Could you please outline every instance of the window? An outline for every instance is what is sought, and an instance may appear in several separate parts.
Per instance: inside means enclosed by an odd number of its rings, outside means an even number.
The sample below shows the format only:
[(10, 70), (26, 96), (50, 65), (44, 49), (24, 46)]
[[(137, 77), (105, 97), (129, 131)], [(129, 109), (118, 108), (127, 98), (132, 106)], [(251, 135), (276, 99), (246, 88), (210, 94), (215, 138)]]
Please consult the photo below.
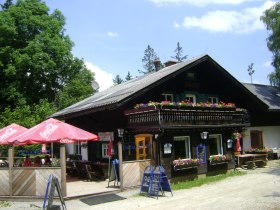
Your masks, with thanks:
[(251, 140), (251, 147), (254, 148), (263, 148), (263, 142), (262, 135), (262, 131), (259, 131), (255, 130), (250, 132)]
[(109, 144), (104, 144), (103, 142), (102, 147), (102, 158), (106, 158), (109, 157), (108, 154), (108, 148)]
[(211, 134), (213, 135), (209, 135), (209, 148), (210, 146), (209, 150), (211, 151), (209, 151), (210, 155), (212, 155), (223, 154), (222, 141), (222, 135), (220, 134)]
[(175, 136), (174, 139), (174, 155), (175, 159), (182, 158), (180, 159), (191, 158), (190, 145), (190, 137), (188, 136)]
[(81, 143), (78, 141), (74, 143), (75, 149), (75, 154), (76, 154), (80, 155), (81, 153)]
[(164, 94), (166, 93), (162, 94), (162, 101), (171, 101), (172, 103), (173, 99), (173, 94)]
[(218, 103), (218, 97), (209, 97), (208, 100), (208, 102), (213, 103), (211, 104)]
[(193, 94), (186, 94), (186, 100), (193, 103), (196, 103), (196, 96)]
[(152, 146), (151, 147), (152, 141), (152, 135), (146, 134), (140, 134), (136, 136), (135, 135), (136, 151), (136, 160), (142, 160), (149, 159), (151, 158)]

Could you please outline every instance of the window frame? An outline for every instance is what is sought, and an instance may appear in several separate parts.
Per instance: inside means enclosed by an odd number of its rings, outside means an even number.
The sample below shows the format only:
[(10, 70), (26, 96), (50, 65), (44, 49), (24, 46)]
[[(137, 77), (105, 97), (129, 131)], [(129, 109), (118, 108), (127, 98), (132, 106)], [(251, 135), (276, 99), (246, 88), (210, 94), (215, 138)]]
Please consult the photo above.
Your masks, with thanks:
[(194, 94), (185, 94), (185, 99), (188, 100), (187, 97), (189, 98), (192, 97), (193, 98), (193, 102), (191, 103), (196, 103), (196, 95)]
[[(216, 103), (218, 103), (219, 102), (218, 97), (214, 96), (209, 96), (208, 99), (209, 102), (213, 104)], [(213, 101), (215, 98), (216, 102)], [(209, 101), (209, 99), (210, 99), (210, 100)]]
[(102, 158), (109, 158), (108, 154), (109, 142), (107, 143), (102, 143), (102, 148), (101, 146), (102, 150)]
[[(173, 102), (174, 101), (173, 94), (169, 93), (163, 93), (161, 94), (164, 99), (164, 101), (169, 101)], [(171, 97), (171, 100), (168, 100), (168, 97)]]
[[(210, 139), (211, 138), (213, 139), (214, 138), (218, 141), (220, 142), (217, 142), (217, 148), (218, 154), (213, 154), (211, 155), (216, 155), (220, 154), (223, 155), (224, 153), (223, 142), (222, 138), (222, 134), (210, 134), (209, 136), (209, 145), (210, 143), (211, 140)], [(210, 149), (210, 144), (209, 147), (209, 153), (211, 156)], [(221, 147), (218, 147), (219, 146)]]
[[(173, 137), (173, 141), (174, 147), (173, 145), (174, 151), (174, 156), (176, 156), (175, 145), (175, 141), (185, 141), (185, 157), (181, 157), (185, 159), (190, 159), (191, 157), (191, 147), (190, 140), (190, 136), (175, 136)], [(177, 138), (183, 138), (181, 139), (175, 139)], [(184, 138), (186, 139), (183, 139)]]

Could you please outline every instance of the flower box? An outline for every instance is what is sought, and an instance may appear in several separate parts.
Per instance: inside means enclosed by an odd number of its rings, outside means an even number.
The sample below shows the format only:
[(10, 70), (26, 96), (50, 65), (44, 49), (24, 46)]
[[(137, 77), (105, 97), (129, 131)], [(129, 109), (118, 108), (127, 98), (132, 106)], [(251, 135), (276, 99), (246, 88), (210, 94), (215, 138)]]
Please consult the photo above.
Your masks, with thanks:
[(205, 102), (195, 103), (187, 101), (175, 102), (168, 101), (156, 102), (151, 101), (147, 103), (143, 103), (137, 104), (133, 107), (136, 109), (147, 107), (155, 107), (157, 106), (162, 108), (173, 109), (181, 109), (179, 108), (186, 109), (207, 109), (211, 110), (211, 109), (215, 110), (215, 109), (232, 111), (237, 109), (234, 103), (223, 103), (225, 102), (213, 103)]
[(232, 156), (230, 155), (223, 155), (219, 154), (217, 155), (213, 155), (209, 157), (210, 165), (214, 165), (227, 163), (231, 161), (232, 160)]
[(178, 159), (173, 161), (173, 166), (174, 170), (182, 170), (196, 167), (200, 165), (202, 161), (198, 159), (179, 159), (181, 158)]

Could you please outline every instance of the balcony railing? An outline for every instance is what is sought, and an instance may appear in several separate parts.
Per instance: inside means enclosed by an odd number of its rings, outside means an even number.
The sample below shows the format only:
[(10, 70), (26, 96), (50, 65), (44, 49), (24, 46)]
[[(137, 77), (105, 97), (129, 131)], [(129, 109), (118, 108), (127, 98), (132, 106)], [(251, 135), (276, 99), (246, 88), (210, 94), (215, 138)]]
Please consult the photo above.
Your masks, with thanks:
[(144, 126), (149, 126), (151, 125), (163, 127), (175, 127), (182, 126), (186, 127), (203, 126), (242, 126), (249, 125), (249, 116), (246, 110), (242, 109), (231, 109), (227, 108), (225, 109), (219, 108), (215, 109), (204, 107), (182, 108), (172, 108), (156, 106), (147, 107), (130, 110), (125, 111), (125, 113), (129, 127)]

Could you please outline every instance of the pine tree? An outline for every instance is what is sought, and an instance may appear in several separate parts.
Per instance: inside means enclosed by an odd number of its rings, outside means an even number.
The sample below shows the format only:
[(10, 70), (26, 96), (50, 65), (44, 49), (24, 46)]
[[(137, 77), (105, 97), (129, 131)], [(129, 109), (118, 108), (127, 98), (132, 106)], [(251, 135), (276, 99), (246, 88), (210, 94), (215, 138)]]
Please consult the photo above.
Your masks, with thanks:
[(113, 80), (114, 85), (117, 85), (122, 83), (123, 81), (123, 79), (118, 75), (116, 75), (116, 76)]
[(249, 75), (251, 79), (251, 84), (252, 82), (252, 75), (253, 75), (255, 71), (253, 69), (253, 63), (251, 63), (248, 67), (248, 69), (247, 70)]
[(128, 70), (128, 73), (125, 78), (126, 81), (128, 81), (132, 79), (132, 76)]
[(173, 51), (176, 53), (174, 57), (171, 57), (177, 60), (178, 62), (182, 62), (183, 60), (187, 59), (187, 55), (183, 56), (182, 57), (183, 51), (182, 47), (181, 47), (179, 42), (178, 41), (176, 49)]
[(151, 72), (152, 72), (156, 70), (154, 64), (154, 60), (157, 59), (157, 56), (153, 48), (149, 47), (151, 46), (149, 44), (148, 46), (144, 52), (144, 56), (142, 60), (143, 66), (143, 68), (146, 70), (138, 70), (140, 74), (141, 73), (145, 74)]

